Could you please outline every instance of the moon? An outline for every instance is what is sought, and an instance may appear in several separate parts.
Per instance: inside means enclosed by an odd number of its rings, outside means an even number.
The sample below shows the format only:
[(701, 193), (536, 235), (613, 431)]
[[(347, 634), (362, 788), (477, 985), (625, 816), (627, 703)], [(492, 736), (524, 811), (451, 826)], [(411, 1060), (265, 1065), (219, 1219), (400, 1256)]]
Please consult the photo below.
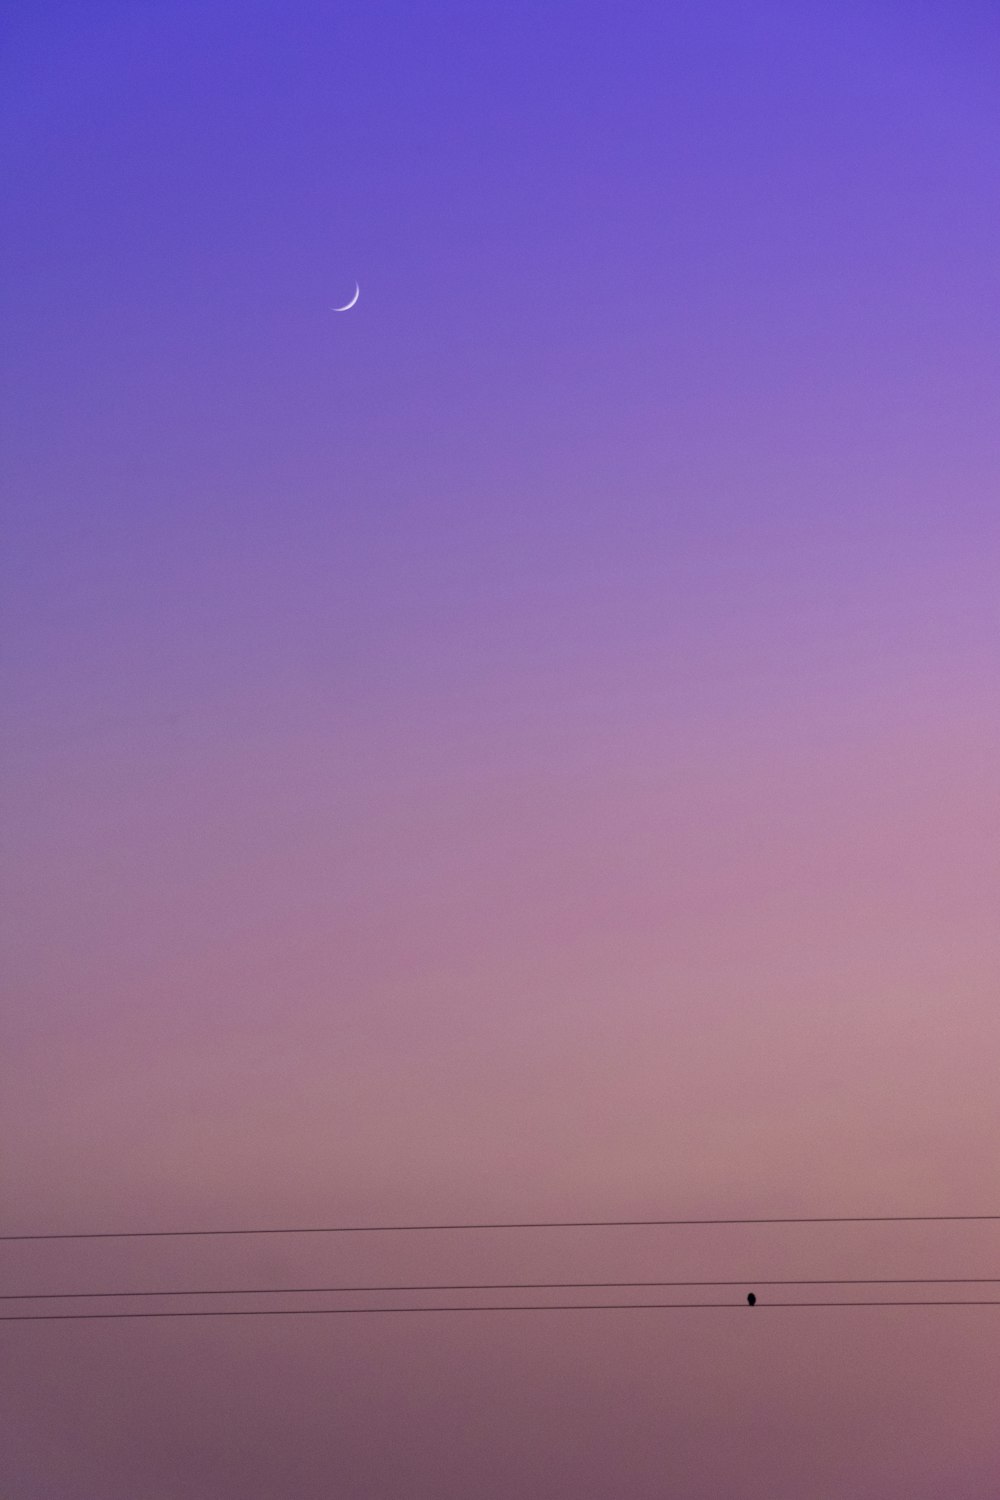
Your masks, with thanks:
[(356, 281), (356, 289), (354, 294), (348, 302), (342, 306), (333, 308), (334, 311), (341, 312), (349, 310), (357, 303), (360, 293), (360, 287)]

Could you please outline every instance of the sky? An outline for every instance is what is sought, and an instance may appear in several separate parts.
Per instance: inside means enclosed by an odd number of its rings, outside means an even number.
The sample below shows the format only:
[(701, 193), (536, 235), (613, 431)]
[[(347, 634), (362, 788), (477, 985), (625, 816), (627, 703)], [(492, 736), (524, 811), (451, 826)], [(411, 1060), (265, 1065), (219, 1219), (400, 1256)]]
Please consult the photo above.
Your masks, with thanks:
[[(991, 0), (615, 0), (245, 0), (11, 0), (2, 52), (2, 817), (2, 1222), (7, 1235), (308, 1226), (1000, 1214), (1000, 838), (1000, 15)], [(10, 1500), (509, 1500), (940, 1500), (981, 1500), (1000, 1491), (1000, 1307), (781, 1307), (767, 1303), (1000, 1297), (995, 1286), (767, 1286), (784, 1278), (1000, 1277), (1000, 1222), (610, 1228), (0, 1242), (1, 1285), (11, 1294), (554, 1281), (729, 1280), (731, 1287), (486, 1294), (485, 1302), (574, 1302), (572, 1310), (44, 1322), (0, 1331), (5, 1438), (0, 1487)], [(362, 1295), (169, 1298), (171, 1309), (367, 1305)], [(166, 1309), (168, 1299), (4, 1303), (11, 1312)], [(371, 1305), (470, 1303), (474, 1293), (381, 1293)], [(712, 1307), (575, 1311), (585, 1301), (718, 1302)]]

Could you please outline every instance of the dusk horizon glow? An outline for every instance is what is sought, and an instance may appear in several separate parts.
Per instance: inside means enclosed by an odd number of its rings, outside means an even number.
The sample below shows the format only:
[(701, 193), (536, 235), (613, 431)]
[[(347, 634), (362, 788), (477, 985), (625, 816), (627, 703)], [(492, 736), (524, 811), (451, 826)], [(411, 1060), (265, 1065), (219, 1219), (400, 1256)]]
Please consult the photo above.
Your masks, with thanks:
[[(985, 1284), (999, 1270), (1000, 992), (1000, 20), (994, 5), (810, 0), (524, 1), (170, 0), (13, 0), (0, 67), (5, 219), (2, 376), (2, 1027), (3, 1495), (11, 1500), (909, 1500), (984, 1500), (1000, 1493), (1000, 1315)], [(421, 1288), (443, 1308), (451, 1287), (533, 1287), (590, 1310), (308, 1317), (293, 1288)], [(676, 1284), (683, 1310), (596, 1311), (597, 1285)]]

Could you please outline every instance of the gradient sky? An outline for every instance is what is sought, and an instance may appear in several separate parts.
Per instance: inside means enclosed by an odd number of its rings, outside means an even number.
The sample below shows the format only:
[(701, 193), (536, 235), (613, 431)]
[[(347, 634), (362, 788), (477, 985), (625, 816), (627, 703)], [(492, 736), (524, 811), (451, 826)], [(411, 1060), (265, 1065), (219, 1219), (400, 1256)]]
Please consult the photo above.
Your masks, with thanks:
[[(1000, 1212), (1000, 16), (992, 0), (649, 0), (246, 0), (12, 0), (2, 58), (3, 380), (3, 1221), (7, 1234), (322, 1224)], [(603, 1230), (0, 1245), (7, 1292), (472, 1281), (745, 1278), (716, 1309), (3, 1324), (4, 1500), (664, 1500), (982, 1500), (1000, 1493), (1000, 1308), (794, 1309), (737, 1306), (758, 1278), (1000, 1275), (1000, 1223)], [(943, 1295), (921, 1289), (792, 1289), (791, 1298)]]

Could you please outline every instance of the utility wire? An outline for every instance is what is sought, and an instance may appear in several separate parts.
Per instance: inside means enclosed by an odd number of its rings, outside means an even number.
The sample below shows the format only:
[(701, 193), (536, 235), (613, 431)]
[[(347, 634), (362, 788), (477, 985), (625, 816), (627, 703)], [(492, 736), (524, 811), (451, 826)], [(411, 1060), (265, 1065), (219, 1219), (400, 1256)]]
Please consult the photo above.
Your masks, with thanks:
[[(205, 1317), (299, 1316), (308, 1315), (398, 1313), (464, 1313), (473, 1312), (630, 1310), (727, 1308), (733, 1310), (746, 1304), (727, 1303), (655, 1303), (486, 1305), (427, 1307), (393, 1307), (217, 1310), (50, 1314), (0, 1314), (0, 1321), (49, 1321)], [(900, 1301), (856, 1301), (757, 1303), (757, 1307), (807, 1308), (828, 1307), (963, 1307), (1000, 1306), (1000, 1299), (994, 1300)]]
[(835, 1216), (811, 1217), (692, 1219), (603, 1221), (564, 1221), (443, 1224), (369, 1225), (329, 1226), (325, 1227), (99, 1232), (0, 1235), (0, 1242), (26, 1241), (215, 1236), (239, 1236), (272, 1234), (310, 1234), (531, 1229), (611, 1227), (660, 1227), (683, 1226), (794, 1224), (1000, 1221), (1000, 1214), (952, 1215)]
[(751, 1277), (732, 1280), (661, 1280), (546, 1283), (441, 1284), (306, 1287), (228, 1288), (186, 1290), (116, 1291), (0, 1294), (0, 1300), (43, 1300), (95, 1298), (326, 1294), (431, 1291), (569, 1289), (618, 1289), (672, 1287), (885, 1285), (972, 1284), (999, 1284), (1000, 1277), (824, 1278), (808, 1278), (763, 1280)]

